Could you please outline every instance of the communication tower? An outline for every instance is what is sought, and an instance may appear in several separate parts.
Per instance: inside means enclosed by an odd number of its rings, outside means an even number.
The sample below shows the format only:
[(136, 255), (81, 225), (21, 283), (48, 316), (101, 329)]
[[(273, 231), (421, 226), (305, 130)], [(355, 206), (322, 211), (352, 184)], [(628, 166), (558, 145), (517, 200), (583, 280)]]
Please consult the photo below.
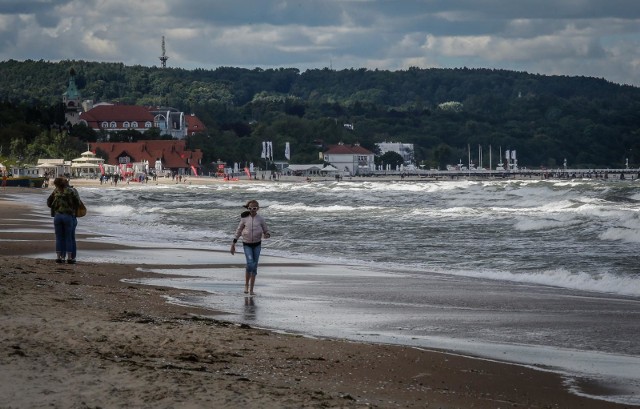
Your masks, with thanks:
[(162, 36), (162, 54), (159, 58), (161, 62), (161, 66), (162, 68), (166, 68), (166, 63), (169, 57), (167, 56), (166, 55), (165, 42), (165, 38), (166, 37)]

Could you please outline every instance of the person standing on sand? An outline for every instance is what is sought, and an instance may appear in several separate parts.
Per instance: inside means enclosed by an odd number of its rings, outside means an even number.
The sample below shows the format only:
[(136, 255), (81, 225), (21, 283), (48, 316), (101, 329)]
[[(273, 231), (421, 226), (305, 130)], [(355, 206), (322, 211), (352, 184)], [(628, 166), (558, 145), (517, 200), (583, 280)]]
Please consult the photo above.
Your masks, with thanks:
[(53, 191), (47, 200), (47, 206), (51, 208), (51, 213), (54, 218), (54, 228), (56, 239), (56, 263), (64, 263), (66, 255), (68, 265), (76, 262), (73, 252), (75, 247), (74, 238), (74, 217), (76, 210), (79, 206), (78, 196), (68, 186), (68, 181), (62, 177), (56, 177), (53, 183), (55, 187)]
[(261, 248), (261, 242), (262, 238), (269, 238), (270, 234), (264, 218), (257, 214), (259, 207), (259, 202), (255, 200), (251, 200), (244, 206), (248, 211), (242, 213), (240, 222), (236, 230), (230, 251), (233, 256), (236, 250), (235, 246), (239, 238), (242, 237), (243, 243), (243, 248), (246, 258), (245, 281), (245, 286), (244, 293), (250, 293), (250, 295), (255, 295), (254, 291), (254, 287)]
[[(76, 234), (76, 230), (78, 222), (77, 219), (76, 212), (72, 213), (73, 225), (71, 236), (72, 238), (71, 261), (68, 260), (66, 261), (72, 264), (75, 263), (77, 250)], [(71, 189), (77, 200), (80, 204), (80, 197), (78, 191), (71, 185), (67, 179), (67, 187)]]

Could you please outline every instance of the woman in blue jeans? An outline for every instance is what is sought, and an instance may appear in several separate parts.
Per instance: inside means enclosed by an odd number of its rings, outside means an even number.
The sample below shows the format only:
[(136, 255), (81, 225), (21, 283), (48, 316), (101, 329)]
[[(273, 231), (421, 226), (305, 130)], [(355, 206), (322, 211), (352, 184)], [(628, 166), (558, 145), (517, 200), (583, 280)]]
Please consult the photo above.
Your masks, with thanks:
[(240, 237), (242, 237), (244, 254), (246, 259), (245, 278), (245, 285), (244, 294), (248, 293), (255, 296), (254, 287), (261, 248), (261, 242), (262, 238), (269, 238), (270, 234), (264, 218), (257, 214), (259, 207), (259, 203), (255, 200), (251, 200), (244, 206), (248, 211), (242, 213), (240, 222), (234, 236), (230, 251), (232, 255), (236, 253), (235, 245)]
[(54, 218), (54, 228), (56, 239), (56, 263), (64, 263), (66, 258), (66, 263), (73, 264), (76, 262), (75, 257), (75, 212), (79, 205), (78, 197), (74, 191), (68, 187), (68, 183), (65, 178), (59, 177), (53, 181), (55, 188), (47, 200), (47, 204), (51, 209), (51, 213)]

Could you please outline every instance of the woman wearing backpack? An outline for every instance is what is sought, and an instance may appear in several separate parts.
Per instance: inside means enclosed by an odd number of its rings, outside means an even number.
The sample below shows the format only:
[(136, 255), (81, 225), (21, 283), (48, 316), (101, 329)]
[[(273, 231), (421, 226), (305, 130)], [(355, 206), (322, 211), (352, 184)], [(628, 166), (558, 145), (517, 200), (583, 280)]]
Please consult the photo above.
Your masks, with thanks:
[(56, 263), (65, 263), (65, 255), (67, 264), (73, 264), (76, 262), (74, 253), (75, 245), (75, 213), (79, 205), (79, 199), (75, 192), (69, 187), (66, 179), (62, 177), (56, 177), (53, 183), (55, 188), (47, 200), (47, 204), (51, 209), (51, 214), (54, 218), (54, 226), (56, 241)]

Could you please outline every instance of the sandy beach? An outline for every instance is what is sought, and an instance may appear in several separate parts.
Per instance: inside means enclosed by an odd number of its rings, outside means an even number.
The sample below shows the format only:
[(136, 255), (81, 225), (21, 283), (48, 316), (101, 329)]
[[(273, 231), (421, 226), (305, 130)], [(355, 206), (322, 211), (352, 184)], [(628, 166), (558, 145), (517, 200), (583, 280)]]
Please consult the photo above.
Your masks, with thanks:
[[(631, 407), (572, 394), (560, 375), (511, 364), (461, 356), (443, 351), (428, 351), (407, 347), (348, 342), (340, 339), (315, 339), (256, 328), (219, 319), (215, 311), (190, 308), (167, 303), (167, 297), (185, 294), (183, 290), (131, 284), (122, 280), (153, 276), (138, 270), (143, 264), (115, 264), (82, 262), (82, 250), (109, 250), (119, 247), (78, 236), (78, 265), (59, 265), (54, 262), (54, 234), (51, 220), (33, 217), (28, 207), (10, 200), (13, 192), (40, 194), (45, 207), (46, 192), (39, 189), (8, 188), (0, 194), (0, 337), (2, 344), (0, 359), (0, 408), (203, 408), (259, 407), (264, 408), (563, 408), (603, 409)], [(595, 385), (578, 385), (585, 391), (607, 395)], [(74, 182), (76, 186), (99, 183), (95, 181)], [(35, 258), (48, 252), (49, 258)]]

